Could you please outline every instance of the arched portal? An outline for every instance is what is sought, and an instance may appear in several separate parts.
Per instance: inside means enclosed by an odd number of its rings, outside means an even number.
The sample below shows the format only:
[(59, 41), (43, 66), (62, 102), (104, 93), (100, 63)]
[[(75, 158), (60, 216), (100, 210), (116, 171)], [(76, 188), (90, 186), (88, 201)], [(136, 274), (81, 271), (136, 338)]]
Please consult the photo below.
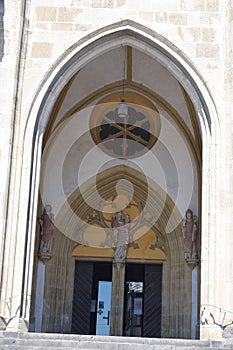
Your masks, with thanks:
[[(99, 309), (97, 284), (100, 280), (112, 282), (111, 307), (107, 310), (111, 312), (109, 324), (111, 334), (118, 335), (134, 335), (152, 337), (166, 337), (174, 334), (171, 326), (176, 327), (176, 336), (183, 337), (190, 332), (192, 309), (192, 299), (190, 295), (192, 288), (192, 270), (185, 261), (183, 253), (183, 243), (180, 224), (169, 234), (164, 231), (175, 204), (154, 181), (148, 178), (143, 181), (142, 176), (138, 171), (122, 164), (108, 169), (99, 174), (97, 185), (102, 195), (106, 200), (106, 206), (115, 210), (110, 213), (105, 210), (94, 210), (83, 200), (83, 196), (92, 197), (91, 202), (95, 203), (97, 195), (90, 190), (93, 186), (93, 177), (84, 184), (82, 189), (77, 189), (68, 200), (71, 205), (64, 204), (60, 211), (58, 217), (63, 221), (56, 224), (60, 229), (55, 231), (53, 244), (52, 257), (46, 264), (44, 302), (47, 306), (43, 316), (44, 322), (42, 330), (56, 332), (64, 331), (86, 334), (96, 334)], [(116, 198), (116, 185), (122, 180), (131, 182), (134, 189), (134, 195), (128, 204), (122, 211), (123, 215), (130, 217), (129, 239), (125, 259), (117, 259), (114, 233), (111, 229), (113, 219), (117, 208), (112, 207), (112, 197)], [(128, 314), (126, 309), (127, 297), (126, 289), (128, 284), (142, 281), (144, 288), (143, 292), (135, 294), (136, 301), (140, 302), (138, 309), (132, 310), (128, 305)], [(118, 196), (119, 201), (128, 201), (122, 191)], [(180, 326), (176, 325), (177, 313), (182, 319)], [(160, 218), (155, 220), (156, 212), (161, 212)], [(82, 222), (76, 219), (81, 214)], [(177, 209), (176, 216), (180, 215)], [(92, 304), (92, 312), (89, 311)], [(128, 319), (130, 313), (130, 322)]]
[[(159, 232), (168, 245), (174, 245), (161, 261), (165, 267), (175, 258), (172, 273), (168, 272), (168, 268), (163, 268), (163, 279), (171, 290), (165, 295), (162, 288), (161, 317), (161, 336), (180, 337), (196, 337), (196, 327), (198, 322), (199, 290), (199, 277), (197, 263), (201, 253), (201, 229), (205, 221), (201, 221), (202, 165), (202, 159), (209, 155), (202, 155), (202, 139), (208, 145), (212, 125), (211, 118), (214, 108), (212, 101), (201, 79), (185, 57), (174, 47), (146, 29), (130, 21), (126, 21), (102, 30), (72, 47), (69, 53), (58, 61), (45, 79), (45, 83), (40, 89), (31, 112), (26, 137), (34, 130), (34, 158), (30, 185), (35, 189), (41, 177), (40, 194), (42, 199), (38, 201), (31, 189), (28, 214), (34, 224), (28, 228), (28, 236), (32, 235), (36, 231), (36, 252), (34, 269), (36, 277), (33, 282), (33, 295), (31, 329), (49, 331), (70, 332), (72, 328), (72, 318), (73, 292), (72, 288), (67, 291), (65, 280), (56, 279), (50, 286), (51, 277), (62, 266), (66, 266), (67, 270), (61, 270), (67, 277), (74, 274), (74, 260), (81, 255), (74, 255), (75, 244), (81, 244), (71, 235), (64, 234), (64, 227), (58, 229), (54, 236), (49, 257), (38, 255), (39, 243), (39, 226), (35, 229), (36, 206), (40, 215), (45, 204), (52, 205), (55, 216), (55, 222), (65, 223), (63, 205), (84, 186), (85, 190), (80, 198), (89, 205), (99, 205), (98, 200), (93, 202), (88, 181), (96, 179), (96, 175), (110, 172), (110, 176), (104, 178), (105, 183), (96, 191), (107, 200), (113, 195), (107, 189), (115, 169), (124, 166), (131, 170), (128, 175), (128, 185), (138, 179), (143, 187), (149, 178), (163, 193), (163, 210), (153, 205), (149, 207), (156, 213), (152, 228), (161, 220)], [(182, 236), (181, 219), (188, 207), (192, 209), (201, 224), (198, 229), (197, 242), (198, 258), (188, 264), (182, 252)], [(120, 121), (115, 119), (119, 103), (123, 98), (127, 101), (130, 122)], [(77, 232), (77, 228), (71, 219), (66, 226), (69, 232)], [(73, 211), (76, 218), (83, 215), (82, 206), (78, 205)], [(180, 292), (186, 291), (186, 287), (190, 291), (185, 295), (187, 303), (180, 304)], [(29, 288), (32, 277), (32, 264), (28, 270), (28, 285), (24, 284), (24, 288)], [(178, 291), (176, 301), (172, 300), (173, 280)], [(43, 303), (44, 297), (43, 290), (47, 290), (48, 300), (53, 300), (53, 304)], [(172, 305), (169, 315), (165, 316), (167, 310), (165, 305)], [(89, 261), (99, 257), (89, 253)], [(144, 193), (139, 184), (136, 191)], [(113, 333), (120, 334), (118, 325)], [(173, 204), (166, 208), (167, 199)], [(41, 288), (37, 287), (42, 278), (43, 283)], [(108, 151), (100, 148), (101, 142)], [(42, 169), (39, 165), (42, 153)], [(22, 315), (27, 311), (22, 306)], [(160, 259), (154, 258), (154, 265)], [(142, 255), (134, 261), (138, 263)], [(143, 263), (147, 264), (147, 254)], [(68, 305), (68, 312), (63, 308)], [(190, 311), (194, 316), (191, 320)], [(114, 259), (109, 254), (108, 259)], [(43, 311), (47, 318), (43, 318)]]

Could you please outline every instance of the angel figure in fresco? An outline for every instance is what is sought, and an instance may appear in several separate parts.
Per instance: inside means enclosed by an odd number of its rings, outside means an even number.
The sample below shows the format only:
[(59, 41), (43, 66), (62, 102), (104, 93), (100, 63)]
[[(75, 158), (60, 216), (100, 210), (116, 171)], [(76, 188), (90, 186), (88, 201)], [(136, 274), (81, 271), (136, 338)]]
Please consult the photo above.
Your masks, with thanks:
[(114, 257), (116, 261), (122, 261), (125, 259), (129, 242), (129, 230), (130, 218), (127, 214), (124, 218), (122, 211), (118, 211), (120, 212), (117, 212), (113, 222), (113, 230), (115, 245), (115, 250)]
[(41, 239), (39, 253), (51, 253), (51, 247), (54, 230), (54, 216), (52, 212), (52, 206), (48, 204), (48, 205), (45, 206), (43, 213), (40, 218), (39, 220), (41, 227)]
[(197, 259), (196, 241), (197, 229), (197, 219), (193, 214), (192, 210), (188, 209), (186, 212), (185, 217), (183, 220), (182, 225), (182, 229), (184, 244), (185, 251), (184, 252), (186, 261), (188, 259)]

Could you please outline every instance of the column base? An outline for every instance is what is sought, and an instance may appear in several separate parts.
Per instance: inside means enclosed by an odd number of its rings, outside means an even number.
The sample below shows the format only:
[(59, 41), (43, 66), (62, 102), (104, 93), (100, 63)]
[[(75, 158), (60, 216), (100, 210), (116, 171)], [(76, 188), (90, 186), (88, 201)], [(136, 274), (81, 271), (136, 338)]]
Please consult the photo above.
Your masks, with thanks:
[(5, 320), (1, 315), (0, 317), (0, 330), (6, 330), (6, 324)]
[(213, 324), (209, 325), (202, 325), (200, 328), (200, 339), (203, 340), (222, 340), (223, 338), (223, 330), (220, 326)]
[(27, 320), (20, 318), (15, 318), (11, 320), (10, 320), (7, 325), (6, 329), (7, 331), (20, 332), (28, 332), (29, 325)]
[(223, 338), (226, 339), (233, 339), (233, 324), (228, 326), (224, 329), (223, 334)]

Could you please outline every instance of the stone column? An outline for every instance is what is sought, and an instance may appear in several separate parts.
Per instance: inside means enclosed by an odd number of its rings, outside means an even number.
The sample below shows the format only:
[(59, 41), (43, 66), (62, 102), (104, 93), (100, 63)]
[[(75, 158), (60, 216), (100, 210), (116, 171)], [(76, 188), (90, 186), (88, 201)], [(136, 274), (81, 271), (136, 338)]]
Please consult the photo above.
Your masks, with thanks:
[(192, 271), (192, 308), (191, 331), (191, 335), (192, 339), (198, 339), (197, 333), (198, 327), (198, 309), (199, 311), (198, 304), (198, 266), (195, 266), (193, 270)]
[(42, 321), (43, 307), (44, 291), (45, 271), (45, 265), (40, 259), (38, 262), (37, 276), (36, 291), (35, 314), (35, 332), (41, 332), (42, 328)]
[(123, 326), (124, 306), (124, 294), (125, 272), (125, 262), (121, 261), (120, 262), (116, 261), (113, 261), (112, 280), (112, 295), (111, 308), (110, 335), (119, 336), (123, 335)]

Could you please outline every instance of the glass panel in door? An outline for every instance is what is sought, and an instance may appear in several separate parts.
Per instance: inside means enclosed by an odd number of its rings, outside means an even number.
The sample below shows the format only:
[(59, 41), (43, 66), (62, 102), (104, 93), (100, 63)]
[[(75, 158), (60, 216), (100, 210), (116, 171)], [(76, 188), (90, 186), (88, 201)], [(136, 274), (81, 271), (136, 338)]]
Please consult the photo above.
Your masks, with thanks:
[(97, 306), (96, 327), (96, 335), (110, 335), (110, 318), (111, 304), (111, 300), (112, 282), (106, 281), (99, 281), (98, 284), (98, 295)]
[(126, 294), (125, 305), (125, 316), (124, 335), (134, 337), (141, 337), (143, 334), (142, 335), (143, 306), (143, 282), (136, 282), (130, 281), (132, 282), (126, 282), (126, 291), (125, 296)]

